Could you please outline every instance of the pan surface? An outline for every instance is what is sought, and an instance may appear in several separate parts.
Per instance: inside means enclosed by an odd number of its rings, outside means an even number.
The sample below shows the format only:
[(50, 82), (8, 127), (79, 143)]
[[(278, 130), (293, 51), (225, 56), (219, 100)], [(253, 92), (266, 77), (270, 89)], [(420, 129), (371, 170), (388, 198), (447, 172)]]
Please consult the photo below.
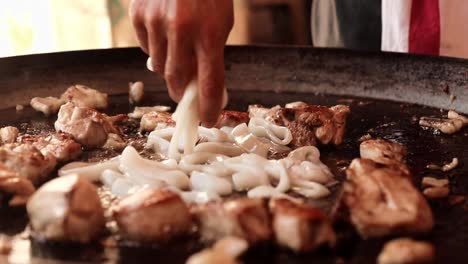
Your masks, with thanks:
[[(444, 114), (438, 109), (422, 105), (466, 110), (468, 99), (467, 62), (462, 60), (410, 56), (393, 54), (376, 54), (356, 53), (338, 50), (329, 50), (240, 47), (227, 48), (227, 85), (231, 90), (230, 109), (245, 110), (248, 104), (259, 103), (268, 106), (300, 100), (313, 104), (332, 105), (339, 103), (349, 104), (352, 109), (344, 145), (334, 148), (322, 148), (322, 157), (341, 181), (344, 176), (344, 168), (350, 160), (358, 156), (358, 138), (368, 133), (373, 136), (401, 142), (409, 148), (408, 163), (414, 174), (414, 184), (419, 187), (422, 176), (431, 175), (442, 178), (450, 178), (452, 195), (468, 196), (468, 129), (452, 136), (440, 135), (431, 130), (423, 130), (415, 122), (416, 118), (425, 115), (440, 116)], [(125, 93), (128, 81), (143, 80), (151, 90), (145, 104), (171, 104), (164, 90), (163, 82), (144, 70), (144, 57), (135, 48), (121, 50), (95, 51), (14, 58), (0, 60), (0, 106), (1, 125), (15, 125), (31, 134), (50, 129), (53, 120), (45, 119), (27, 107), (23, 112), (16, 112), (14, 105), (26, 103), (32, 96), (58, 94), (71, 84), (82, 83), (111, 93), (112, 112), (124, 113), (130, 110)], [(14, 245), (14, 249), (8, 260), (13, 262), (24, 263), (47, 260), (51, 263), (72, 262), (97, 262), (148, 263), (159, 262), (184, 263), (185, 258), (201, 246), (196, 243), (189, 242), (170, 245), (155, 245), (151, 247), (105, 246), (99, 244), (84, 246), (45, 243), (18, 236)], [(330, 263), (341, 261), (352, 263), (373, 263), (385, 240), (374, 240), (362, 241), (347, 227), (340, 234), (340, 243), (336, 251), (325, 250), (306, 255), (296, 255), (269, 245), (263, 245), (248, 252), (244, 258), (247, 263), (271, 262), (276, 263), (308, 263), (315, 261)], [(466, 204), (451, 205), (445, 200), (430, 202), (436, 216), (436, 227), (429, 235), (420, 238), (433, 242), (437, 250), (436, 263), (466, 263), (468, 253), (465, 249), (468, 242), (468, 215)], [(22, 232), (28, 223), (24, 210), (1, 207), (0, 212), (0, 233), (15, 235)], [(427, 170), (425, 166), (431, 163), (440, 164), (449, 161), (456, 156), (461, 162), (458, 168), (447, 173)], [(327, 211), (332, 205), (336, 191), (329, 199), (313, 203)], [(443, 90), (446, 86), (459, 98), (452, 102)], [(369, 98), (380, 98), (419, 104), (412, 104), (377, 100)]]

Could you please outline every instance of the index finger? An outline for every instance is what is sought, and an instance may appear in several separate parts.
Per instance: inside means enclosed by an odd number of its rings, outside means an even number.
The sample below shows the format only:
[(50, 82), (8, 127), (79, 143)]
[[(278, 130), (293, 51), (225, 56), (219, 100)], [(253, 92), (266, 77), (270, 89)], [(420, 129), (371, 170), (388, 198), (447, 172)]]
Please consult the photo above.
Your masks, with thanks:
[(225, 92), (224, 83), (225, 74), (224, 67), (224, 48), (216, 50), (212, 50), (208, 52), (198, 49), (197, 52), (198, 78), (199, 100), (199, 105), (200, 117), (203, 124), (208, 127), (211, 127), (216, 124), (222, 109), (224, 107), (223, 102), (223, 97)]

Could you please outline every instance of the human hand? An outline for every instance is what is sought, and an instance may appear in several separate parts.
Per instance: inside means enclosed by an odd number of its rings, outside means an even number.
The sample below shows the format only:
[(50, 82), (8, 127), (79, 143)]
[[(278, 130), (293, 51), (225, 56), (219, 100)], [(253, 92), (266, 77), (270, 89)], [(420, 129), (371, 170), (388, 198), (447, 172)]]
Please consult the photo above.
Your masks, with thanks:
[(151, 57), (151, 65), (153, 69), (163, 75), (168, 86), (169, 94), (173, 100), (179, 101), (183, 95), (186, 87), (191, 80), (195, 77), (198, 81), (200, 116), (203, 123), (208, 126), (214, 125), (218, 119), (222, 106), (222, 101), (224, 90), (224, 46), (233, 24), (233, 0), (133, 0), (130, 9), (130, 15), (143, 51)]

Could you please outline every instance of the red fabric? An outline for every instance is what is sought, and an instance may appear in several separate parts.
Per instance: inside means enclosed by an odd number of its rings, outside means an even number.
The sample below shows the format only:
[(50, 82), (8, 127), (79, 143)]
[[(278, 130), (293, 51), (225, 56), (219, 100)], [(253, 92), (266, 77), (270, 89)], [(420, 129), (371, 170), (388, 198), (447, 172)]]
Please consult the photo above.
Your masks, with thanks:
[(435, 55), (439, 55), (440, 49), (440, 23), (439, 0), (413, 0), (412, 2), (410, 23), (409, 36), (409, 52), (413, 53)]

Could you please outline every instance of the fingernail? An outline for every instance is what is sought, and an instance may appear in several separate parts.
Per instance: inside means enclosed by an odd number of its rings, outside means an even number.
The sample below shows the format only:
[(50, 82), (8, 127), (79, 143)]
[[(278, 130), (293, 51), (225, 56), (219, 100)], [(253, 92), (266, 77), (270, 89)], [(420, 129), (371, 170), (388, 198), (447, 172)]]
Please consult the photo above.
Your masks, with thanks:
[(150, 56), (147, 61), (147, 69), (153, 72), (154, 72), (154, 67), (153, 69), (152, 60)]

